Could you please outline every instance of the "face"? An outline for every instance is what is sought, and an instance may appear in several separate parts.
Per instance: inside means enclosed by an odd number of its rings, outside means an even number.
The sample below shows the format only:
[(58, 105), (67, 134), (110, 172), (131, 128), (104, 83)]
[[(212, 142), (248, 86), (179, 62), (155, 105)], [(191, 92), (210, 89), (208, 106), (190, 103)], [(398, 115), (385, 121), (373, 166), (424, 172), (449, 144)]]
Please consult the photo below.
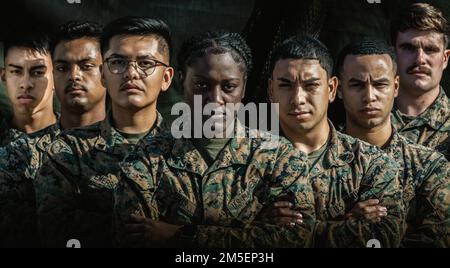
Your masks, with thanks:
[[(171, 83), (173, 75), (173, 68), (164, 66), (160, 64), (155, 64), (155, 60), (163, 63), (168, 66), (169, 64), (168, 56), (162, 54), (158, 51), (159, 45), (159, 41), (157, 37), (151, 36), (118, 35), (113, 37), (110, 41), (109, 48), (104, 57), (106, 61), (102, 70), (102, 80), (110, 95), (113, 109), (118, 106), (124, 109), (134, 109), (139, 110), (151, 106), (156, 108), (157, 99), (161, 91), (166, 91), (169, 87)], [(114, 66), (127, 65), (123, 73), (114, 72)], [(140, 67), (145, 68), (149, 68), (145, 73)], [(150, 74), (151, 69), (155, 70)], [(127, 64), (126, 61), (132, 61)]]
[[(190, 105), (191, 109), (194, 109), (194, 95), (200, 95), (203, 107), (208, 104), (215, 104), (214, 115), (215, 122), (225, 131), (227, 126), (222, 125), (227, 122), (226, 117), (231, 115), (226, 113), (225, 108), (226, 104), (230, 103), (235, 104), (239, 104), (245, 95), (246, 79), (246, 75), (241, 66), (233, 59), (232, 55), (228, 53), (222, 54), (215, 54), (207, 53), (206, 55), (196, 60), (192, 65), (187, 67), (185, 76), (181, 78), (183, 85), (186, 102)], [(205, 122), (212, 116), (203, 116), (203, 122)], [(228, 120), (229, 124), (234, 121)]]
[(80, 39), (60, 42), (55, 48), (53, 61), (55, 66), (54, 70), (55, 88), (57, 96), (61, 102), (61, 106), (66, 109), (78, 111), (80, 110), (87, 111), (98, 105), (104, 105), (106, 95), (106, 91), (101, 82), (101, 70), (102, 60), (99, 42), (91, 38), (82, 38)]
[(49, 54), (42, 54), (26, 48), (14, 47), (9, 50), (5, 60), (5, 68), (2, 72), (2, 79), (5, 84), (8, 95), (15, 112), (24, 113), (34, 113), (53, 105), (53, 94), (54, 86), (52, 73), (53, 69), (51, 57)]
[(450, 50), (446, 50), (444, 47), (443, 35), (433, 32), (428, 32), (413, 30), (406, 30), (408, 31), (398, 33), (395, 50), (397, 54), (400, 79), (403, 89), (420, 94), (424, 93), (439, 87), (443, 72), (447, 67)]
[(388, 54), (382, 55), (348, 55), (345, 59), (341, 73), (341, 85), (338, 92), (339, 97), (343, 100), (348, 120), (352, 123), (364, 128), (368, 129), (379, 126), (389, 121), (390, 113), (393, 106), (394, 100), (398, 93), (399, 83), (399, 77), (395, 74), (392, 60)]
[(282, 59), (277, 62), (273, 71), (272, 77), (269, 81), (269, 96), (272, 103), (279, 103), (279, 112), (281, 128), (285, 132), (289, 131), (295, 133), (307, 133), (315, 129), (319, 126), (323, 126), (327, 121), (327, 114), (328, 104), (334, 100), (336, 92), (337, 82), (337, 77), (328, 78), (326, 70), (322, 68), (318, 60), (290, 59)]

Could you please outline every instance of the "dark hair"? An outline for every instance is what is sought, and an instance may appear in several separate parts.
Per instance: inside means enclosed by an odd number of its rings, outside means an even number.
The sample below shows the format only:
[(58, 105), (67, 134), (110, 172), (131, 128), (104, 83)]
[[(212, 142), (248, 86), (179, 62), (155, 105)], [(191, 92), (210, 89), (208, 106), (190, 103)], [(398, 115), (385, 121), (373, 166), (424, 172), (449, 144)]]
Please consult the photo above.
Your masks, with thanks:
[(331, 54), (326, 46), (321, 42), (317, 39), (309, 36), (294, 36), (284, 41), (275, 48), (272, 55), (270, 63), (270, 74), (272, 74), (276, 64), (279, 60), (286, 59), (297, 59), (314, 60), (318, 60), (322, 68), (326, 70), (328, 76), (332, 76), (333, 66), (333, 60)]
[(349, 44), (342, 49), (338, 57), (335, 68), (335, 74), (339, 75), (342, 70), (345, 60), (348, 55), (381, 55), (388, 54), (392, 60), (393, 70), (396, 74), (397, 70), (396, 55), (392, 47), (389, 46), (386, 42), (382, 40), (372, 39), (365, 38), (357, 42)]
[(51, 45), (51, 49), (52, 55), (56, 47), (61, 41), (69, 41), (86, 37), (95, 39), (100, 42), (100, 38), (102, 33), (102, 29), (100, 25), (96, 23), (92, 22), (71, 21), (60, 26), (53, 39)]
[(4, 58), (6, 59), (8, 53), (11, 48), (16, 47), (25, 48), (44, 55), (50, 55), (50, 38), (48, 33), (35, 29), (28, 29), (26, 30), (20, 30), (12, 31), (8, 34), (8, 38), (5, 40), (3, 54), (4, 52)]
[(414, 29), (420, 31), (430, 31), (440, 33), (444, 35), (444, 44), (445, 48), (448, 47), (450, 35), (450, 27), (449, 23), (447, 19), (439, 9), (429, 4), (425, 3), (416, 3), (411, 5), (406, 9), (402, 10), (402, 12), (396, 17), (391, 25), (391, 41), (394, 46), (396, 43), (397, 37), (399, 32), (404, 32), (409, 29)]
[(221, 54), (230, 53), (234, 60), (241, 66), (241, 70), (246, 74), (250, 73), (252, 69), (252, 54), (250, 49), (243, 37), (240, 34), (222, 31), (215, 31), (213, 32), (208, 32), (192, 37), (183, 43), (177, 58), (180, 70), (184, 75), (186, 72), (186, 67), (191, 65), (197, 59), (204, 56), (208, 53), (217, 54)]
[(143, 17), (135, 17), (129, 16), (114, 20), (105, 26), (101, 39), (101, 44), (102, 54), (105, 54), (109, 47), (110, 40), (115, 36), (120, 35), (136, 35), (140, 36), (153, 35), (157, 37), (159, 42), (158, 46), (158, 50), (162, 55), (168, 55), (169, 61), (172, 53), (172, 43), (170, 30), (167, 24), (163, 21), (158, 19)]

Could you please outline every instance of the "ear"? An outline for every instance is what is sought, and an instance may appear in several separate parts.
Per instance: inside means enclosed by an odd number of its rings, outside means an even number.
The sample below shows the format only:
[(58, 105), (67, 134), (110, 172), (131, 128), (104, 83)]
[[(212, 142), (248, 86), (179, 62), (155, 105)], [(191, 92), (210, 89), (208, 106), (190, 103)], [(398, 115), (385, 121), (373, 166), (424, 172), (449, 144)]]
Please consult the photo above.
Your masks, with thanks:
[(446, 50), (444, 52), (444, 69), (446, 69), (447, 68), (450, 55), (450, 49)]
[(273, 92), (273, 80), (274, 79), (270, 78), (268, 80), (268, 96), (271, 103), (275, 102), (274, 101)]
[(334, 102), (334, 101), (336, 97), (336, 93), (339, 86), (339, 79), (335, 76), (334, 76), (330, 78), (328, 83), (329, 93), (329, 101), (330, 103)]
[(394, 97), (397, 98), (399, 92), (400, 82), (400, 77), (397, 75), (394, 80)]
[(107, 88), (106, 83), (104, 72), (105, 70), (103, 65), (100, 65), (99, 68), (100, 68), (101, 76), (101, 82), (103, 86), (103, 87)]
[(5, 84), (6, 80), (6, 72), (5, 68), (1, 67), (3, 68), (0, 68), (0, 74), (2, 82), (4, 82)]
[(241, 96), (241, 100), (245, 98), (246, 91), (247, 81), (247, 76), (246, 74), (243, 80), (243, 88)]
[(174, 74), (174, 69), (171, 67), (167, 67), (164, 72), (163, 81), (161, 91), (165, 92), (166, 91), (168, 90), (172, 82)]

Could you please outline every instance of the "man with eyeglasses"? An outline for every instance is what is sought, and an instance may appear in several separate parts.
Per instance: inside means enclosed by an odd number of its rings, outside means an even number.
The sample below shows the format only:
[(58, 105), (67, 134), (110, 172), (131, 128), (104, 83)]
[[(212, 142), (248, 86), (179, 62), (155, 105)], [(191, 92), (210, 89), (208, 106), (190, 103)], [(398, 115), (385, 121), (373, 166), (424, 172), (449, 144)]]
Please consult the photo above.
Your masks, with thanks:
[(105, 27), (101, 39), (101, 48), (104, 61), (102, 68), (102, 81), (111, 98), (111, 111), (103, 121), (87, 127), (66, 131), (49, 147), (36, 181), (36, 190), (38, 222), (41, 241), (45, 247), (66, 247), (67, 240), (77, 239), (83, 247), (111, 247), (113, 243), (112, 238), (112, 194), (118, 182), (119, 162), (131, 151), (140, 139), (162, 132), (162, 118), (156, 109), (159, 92), (168, 90), (171, 83), (174, 71), (170, 65), (171, 40), (168, 26), (160, 20), (136, 17), (125, 17), (114, 21)]

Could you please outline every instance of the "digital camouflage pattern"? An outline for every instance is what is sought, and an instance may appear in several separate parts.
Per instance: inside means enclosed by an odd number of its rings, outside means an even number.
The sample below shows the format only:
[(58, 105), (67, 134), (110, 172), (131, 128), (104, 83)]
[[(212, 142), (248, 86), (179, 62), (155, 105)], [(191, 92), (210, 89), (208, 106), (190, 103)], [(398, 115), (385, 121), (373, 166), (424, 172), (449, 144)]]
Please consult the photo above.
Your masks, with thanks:
[[(400, 185), (397, 179), (398, 167), (389, 157), (376, 147), (339, 132), (330, 124), (331, 131), (329, 143), (322, 162), (312, 168), (309, 174), (315, 196), (317, 222), (316, 226), (315, 247), (337, 247), (341, 248), (352, 247), (366, 247), (367, 242), (374, 238), (380, 241), (382, 247), (398, 247), (403, 233), (404, 209), (402, 202), (402, 194)], [(381, 204), (388, 208), (388, 214), (380, 223), (371, 223), (365, 219), (347, 218), (343, 217), (359, 202), (370, 199), (379, 199)]]
[[(212, 164), (208, 166), (190, 140), (186, 139), (173, 139), (169, 132), (155, 139), (146, 139), (140, 145), (135, 154), (129, 155), (122, 165), (122, 178), (115, 192), (115, 216), (119, 246), (131, 246), (120, 243), (120, 228), (130, 215), (137, 215), (178, 225), (195, 225), (196, 229), (192, 235), (178, 234), (177, 245), (184, 247), (222, 248), (237, 247), (309, 247), (314, 226), (314, 199), (310, 183), (307, 179), (307, 170), (306, 155), (298, 151), (284, 138), (270, 144), (269, 138), (232, 138)], [(294, 204), (294, 209), (300, 211), (304, 217), (304, 224), (291, 227), (277, 226), (260, 222), (255, 219), (263, 208), (277, 200), (281, 196), (289, 196)]]
[(0, 238), (4, 247), (34, 247), (38, 245), (36, 226), (36, 209), (35, 194), (33, 182), (42, 163), (42, 158), (47, 148), (55, 139), (60, 132), (60, 128), (58, 124), (52, 125), (44, 129), (29, 135), (11, 127), (12, 126), (5, 120), (1, 123), (0, 138), (1, 146), (5, 147), (4, 151), (5, 157), (1, 157), (3, 173), (0, 178), (0, 219), (1, 223)]
[[(49, 147), (42, 166), (37, 176), (36, 183), (36, 191), (38, 224), (41, 240), (44, 247), (66, 247), (67, 240), (78, 239), (83, 247), (112, 247), (111, 233), (113, 200), (113, 190), (118, 182), (119, 162), (135, 147), (115, 130), (111, 123), (111, 115), (105, 120), (90, 126), (67, 131), (61, 134), (57, 140)], [(158, 114), (156, 126), (146, 136), (153, 136), (161, 130), (162, 117)]]
[(34, 247), (38, 246), (36, 218), (35, 196), (33, 184), (30, 174), (29, 165), (32, 154), (26, 139), (20, 139), (4, 147), (0, 147), (0, 248), (9, 247), (9, 248), (26, 247)]
[(390, 142), (383, 150), (400, 165), (399, 179), (403, 187), (403, 196), (407, 215), (406, 222), (407, 226), (406, 230), (406, 234), (402, 242), (403, 247), (450, 247), (450, 165), (443, 155), (431, 149), (415, 144), (398, 134), (395, 130)]
[(392, 122), (395, 128), (404, 136), (413, 142), (436, 150), (444, 154), (448, 161), (450, 158), (450, 103), (449, 99), (446, 95), (445, 91), (441, 88), (440, 94), (434, 103), (423, 113), (417, 117), (413, 117), (402, 114), (395, 105), (392, 114)]

